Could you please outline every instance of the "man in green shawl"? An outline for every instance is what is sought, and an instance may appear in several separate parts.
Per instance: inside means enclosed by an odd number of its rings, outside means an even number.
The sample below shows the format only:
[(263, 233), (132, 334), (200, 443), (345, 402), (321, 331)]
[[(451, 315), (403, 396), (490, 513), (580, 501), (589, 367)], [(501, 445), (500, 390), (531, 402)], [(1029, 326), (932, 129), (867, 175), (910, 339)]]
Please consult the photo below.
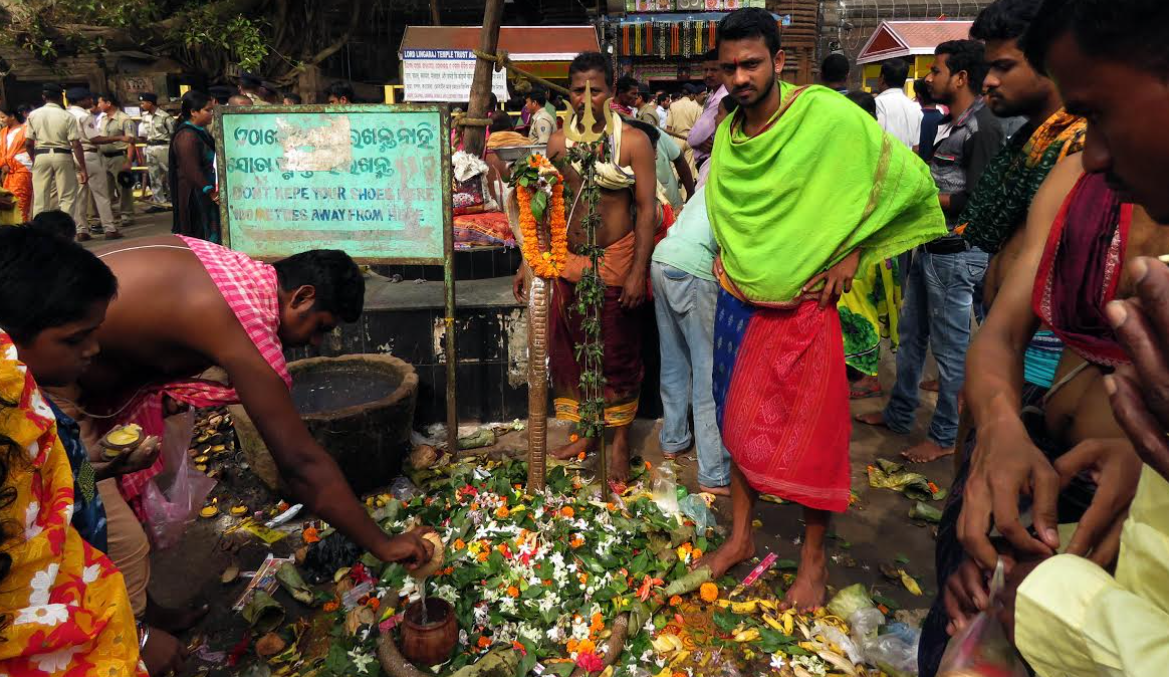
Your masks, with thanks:
[(732, 480), (733, 525), (730, 539), (706, 561), (716, 578), (754, 554), (751, 525), (753, 502), (760, 491), (804, 505), (805, 533), (797, 578), (785, 596), (788, 605), (805, 610), (823, 604), (827, 580), (824, 545), (830, 512), (843, 512), (849, 504), (849, 401), (840, 322), (835, 303), (858, 271), (947, 233), (929, 168), (908, 148), (885, 134), (874, 119), (839, 93), (820, 86), (798, 88), (776, 79), (785, 62), (776, 21), (766, 10), (753, 8), (732, 12), (719, 23), (719, 62), (729, 93), (740, 109), (717, 128), (707, 193), (708, 213), (722, 256), (715, 266), (721, 289), (716, 312), (714, 382), (717, 415), (724, 442), (733, 459)]

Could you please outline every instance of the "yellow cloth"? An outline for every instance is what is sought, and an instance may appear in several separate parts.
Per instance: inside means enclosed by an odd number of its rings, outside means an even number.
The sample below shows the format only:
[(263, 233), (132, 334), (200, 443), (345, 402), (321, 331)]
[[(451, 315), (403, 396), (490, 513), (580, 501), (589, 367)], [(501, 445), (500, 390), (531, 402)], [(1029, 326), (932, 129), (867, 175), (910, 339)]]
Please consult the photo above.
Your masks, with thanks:
[(123, 578), (105, 555), (88, 544), (70, 524), (73, 502), (74, 478), (67, 455), (57, 436), (55, 417), (26, 367), (18, 359), (15, 346), (6, 334), (0, 331), (0, 434), (17, 447), (9, 454), (9, 473), (4, 486), (15, 490), (15, 497), (0, 513), (0, 520), (9, 527), (2, 549), (12, 558), (10, 570), (0, 583), (0, 612), (6, 620), (0, 644), (0, 674), (48, 676), (69, 674), (126, 677), (147, 674), (139, 662), (138, 637)]
[(1083, 558), (1067, 554), (1054, 556), (1035, 569), (1020, 586), (1016, 602), (1016, 641), (1020, 652), (1040, 677), (1074, 675), (1147, 677), (1169, 674), (1169, 484), (1155, 471), (1145, 466), (1128, 518), (1123, 527), (1120, 555), (1115, 577)]

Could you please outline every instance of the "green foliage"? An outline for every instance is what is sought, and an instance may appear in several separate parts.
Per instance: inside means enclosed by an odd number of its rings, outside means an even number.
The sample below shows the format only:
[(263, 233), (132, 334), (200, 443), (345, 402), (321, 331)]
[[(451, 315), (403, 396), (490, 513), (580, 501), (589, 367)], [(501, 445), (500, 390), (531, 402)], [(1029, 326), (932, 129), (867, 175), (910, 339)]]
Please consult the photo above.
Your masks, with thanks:
[(183, 44), (189, 49), (215, 49), (228, 53), (245, 70), (253, 70), (259, 67), (271, 50), (263, 29), (267, 22), (246, 18), (242, 14), (225, 18), (219, 15), (208, 5), (197, 5), (185, 14), (185, 19), (170, 33), (170, 39)]

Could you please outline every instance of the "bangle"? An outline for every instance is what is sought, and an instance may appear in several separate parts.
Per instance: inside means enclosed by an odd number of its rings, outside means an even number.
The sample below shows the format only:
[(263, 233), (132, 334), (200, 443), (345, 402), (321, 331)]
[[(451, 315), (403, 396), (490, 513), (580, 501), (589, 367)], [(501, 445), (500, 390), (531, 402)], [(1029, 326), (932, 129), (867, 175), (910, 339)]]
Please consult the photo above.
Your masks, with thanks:
[(150, 628), (144, 624), (140, 624), (140, 638), (139, 643), (140, 647), (140, 651), (144, 650), (149, 638), (150, 632)]
[(215, 186), (211, 185), (207, 185), (202, 188), (202, 193), (207, 194), (213, 191)]

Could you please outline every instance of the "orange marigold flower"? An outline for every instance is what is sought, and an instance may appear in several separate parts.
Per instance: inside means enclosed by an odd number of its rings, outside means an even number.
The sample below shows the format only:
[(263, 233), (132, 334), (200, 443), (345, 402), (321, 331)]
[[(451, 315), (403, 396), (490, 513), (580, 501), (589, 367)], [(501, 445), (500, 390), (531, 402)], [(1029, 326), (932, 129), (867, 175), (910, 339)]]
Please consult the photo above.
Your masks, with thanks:
[(573, 443), (577, 442), (580, 438), (578, 434), (574, 433), (572, 433), (569, 437), (569, 441)]
[(712, 582), (706, 582), (701, 585), (700, 590), (700, 597), (704, 602), (713, 603), (719, 599), (720, 593), (717, 585)]
[(380, 599), (371, 596), (364, 604), (374, 610), (379, 609), (380, 605)]
[(461, 550), (466, 547), (466, 543), (461, 539), (457, 539), (453, 544), (453, 548), (456, 550)]
[(576, 651), (580, 653), (590, 653), (595, 652), (596, 646), (594, 642), (590, 639), (581, 640), (578, 644)]
[(302, 539), (304, 543), (309, 544), (315, 543), (321, 541), (317, 527), (308, 527), (303, 530), (302, 535)]
[(682, 603), (682, 598), (677, 595), (673, 595), (669, 600), (669, 606), (676, 607)]
[(695, 548), (691, 553), (692, 560), (696, 560), (700, 559), (703, 555), (703, 551), (701, 549)]
[(325, 603), (322, 607), (323, 611), (329, 612), (336, 611), (339, 607), (339, 602), (335, 601), (331, 601)]
[(570, 519), (574, 517), (575, 515), (574, 509), (570, 506), (566, 506), (562, 508), (561, 513), (562, 516)]
[(510, 513), (509, 509), (506, 505), (502, 505), (496, 509), (495, 514), (496, 518), (505, 519), (509, 517)]
[(580, 643), (574, 639), (569, 639), (567, 643), (566, 642), (566, 647), (569, 653), (573, 653), (577, 652)]
[(484, 636), (480, 636), (477, 642), (478, 648), (485, 649), (491, 646), (492, 640)]
[(652, 470), (652, 463), (648, 461), (645, 461), (644, 466), (647, 471)]
[(587, 573), (583, 573), (579, 574), (578, 579), (582, 585), (587, 584), (589, 577)]
[(570, 542), (570, 547), (574, 549), (581, 547), (585, 544), (584, 538), (578, 535), (573, 538)]
[(509, 586), (507, 589), (507, 593), (510, 597), (517, 598), (519, 597), (520, 593), (519, 589), (515, 586)]
[(489, 557), (489, 552), (485, 550), (479, 553), (477, 557), (477, 561), (482, 563), (487, 561)]

